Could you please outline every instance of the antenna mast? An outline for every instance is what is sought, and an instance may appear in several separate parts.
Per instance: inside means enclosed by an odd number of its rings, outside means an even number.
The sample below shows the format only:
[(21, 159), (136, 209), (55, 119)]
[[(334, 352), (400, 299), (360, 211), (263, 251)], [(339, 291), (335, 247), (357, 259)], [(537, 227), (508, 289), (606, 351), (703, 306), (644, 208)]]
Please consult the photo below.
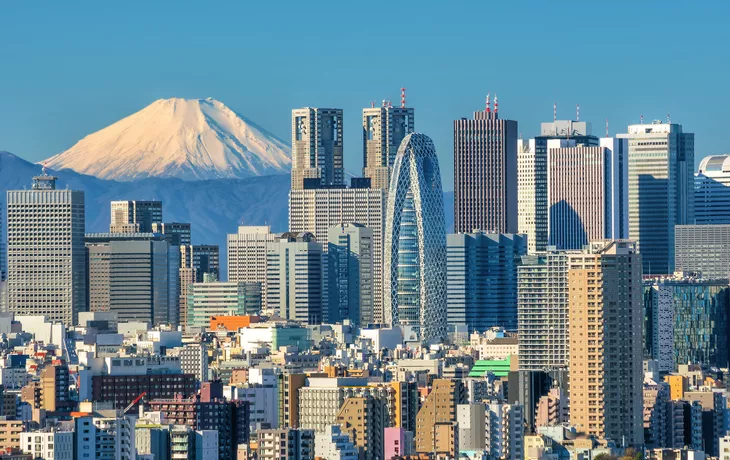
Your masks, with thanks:
[(401, 89), (401, 107), (404, 108), (406, 107), (406, 89), (407, 88), (403, 87)]
[(557, 105), (555, 101), (553, 105), (554, 113), (554, 119), (553, 117), (554, 123), (557, 119)]

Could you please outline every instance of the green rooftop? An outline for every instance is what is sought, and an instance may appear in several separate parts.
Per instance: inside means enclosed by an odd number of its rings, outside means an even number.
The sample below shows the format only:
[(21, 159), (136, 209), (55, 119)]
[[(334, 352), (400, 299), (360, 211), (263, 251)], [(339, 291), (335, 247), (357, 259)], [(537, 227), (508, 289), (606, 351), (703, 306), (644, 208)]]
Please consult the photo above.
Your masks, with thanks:
[(469, 377), (483, 377), (492, 372), (496, 377), (506, 377), (510, 371), (510, 357), (508, 357), (504, 360), (477, 360), (469, 373)]

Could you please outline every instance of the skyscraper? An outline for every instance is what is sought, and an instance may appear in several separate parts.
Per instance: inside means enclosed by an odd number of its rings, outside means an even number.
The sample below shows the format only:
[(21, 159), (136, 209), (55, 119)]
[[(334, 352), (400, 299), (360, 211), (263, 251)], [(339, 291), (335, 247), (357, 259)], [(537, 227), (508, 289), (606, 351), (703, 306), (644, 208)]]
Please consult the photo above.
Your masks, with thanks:
[(160, 233), (173, 236), (172, 244), (178, 246), (183, 246), (192, 244), (191, 233), (191, 223), (185, 223), (175, 222), (165, 223), (153, 222), (150, 231), (154, 233)]
[(474, 112), (474, 120), (461, 119), (454, 121), (454, 232), (465, 233), (480, 230), (492, 233), (517, 233), (518, 212), (517, 195), (517, 148), (518, 126), (516, 121), (499, 119), (496, 97), (494, 111), (490, 109), (488, 101), (485, 111)]
[(342, 128), (343, 114), (342, 109), (324, 108), (303, 108), (292, 110), (292, 190), (302, 190), (308, 179), (312, 179), (324, 186), (340, 185), (344, 184), (343, 147), (343, 132)]
[[(316, 240), (324, 242), (328, 240), (328, 232), (332, 227), (344, 224), (357, 223), (363, 225), (372, 231), (372, 259), (375, 276), (373, 282), (373, 297), (372, 306), (366, 305), (361, 308), (361, 316), (368, 319), (368, 322), (383, 323), (383, 262), (386, 191), (379, 189), (356, 187), (341, 187), (329, 188), (317, 187), (291, 191), (289, 202), (289, 229), (293, 232), (311, 232)], [(325, 244), (324, 251), (329, 248)]]
[(477, 233), (447, 234), (447, 289), (448, 321), (449, 325), (466, 324), (470, 331), (483, 332), (494, 326), (500, 326), (512, 330), (517, 330), (517, 268), (521, 257), (527, 253), (526, 235)]
[(625, 139), (604, 138), (600, 140), (601, 146), (577, 145), (573, 139), (557, 140), (548, 140), (548, 228), (549, 244), (560, 249), (580, 249), (590, 241), (605, 239), (625, 239), (628, 233), (627, 168), (627, 143)]
[(294, 233), (288, 232), (277, 236), (276, 241), (267, 244), (266, 308), (274, 311), (283, 318), (298, 321), (309, 324), (317, 324), (322, 323), (323, 297), (323, 253), (322, 244), (317, 242), (311, 233)]
[(618, 137), (628, 139), (629, 177), (628, 183), (629, 199), (629, 238), (637, 242), (642, 255), (644, 274), (671, 274), (674, 269), (674, 253), (675, 225), (694, 224), (694, 134), (683, 133), (681, 125), (655, 121), (651, 124), (629, 125), (627, 134), (619, 134)]
[(573, 139), (577, 145), (599, 146), (599, 139), (591, 134), (591, 123), (568, 120), (554, 120), (553, 122), (541, 123), (541, 135), (527, 141), (518, 140), (518, 231), (528, 235), (528, 253), (545, 251), (548, 243), (548, 140)]
[(518, 303), (519, 369), (535, 371), (567, 369), (569, 360), (568, 323), (567, 252), (558, 250), (551, 246), (545, 251), (523, 257), (518, 270)]
[(192, 258), (192, 266), (196, 272), (196, 282), (203, 282), (204, 277), (206, 274), (214, 277), (216, 280), (220, 280), (220, 274), (219, 249), (218, 245), (193, 245)]
[(237, 233), (227, 235), (227, 255), (228, 281), (235, 282), (259, 282), (262, 287), (262, 304), (266, 305), (267, 256), (268, 244), (276, 240), (276, 235), (272, 233), (269, 226), (239, 226)]
[(47, 175), (44, 168), (43, 174), (33, 178), (31, 190), (7, 190), (7, 223), (8, 253), (7, 306), (9, 311), (23, 315), (44, 315), (53, 321), (60, 321), (68, 326), (77, 324), (77, 313), (87, 310), (86, 297), (86, 260), (84, 243), (85, 217), (84, 191), (56, 190), (56, 177)]
[(694, 179), (695, 191), (695, 221), (697, 225), (720, 224), (730, 224), (730, 155), (713, 155), (704, 158), (700, 163), (697, 174)]
[(328, 232), (328, 244), (327, 258), (328, 262), (329, 290), (328, 297), (329, 309), (328, 322), (333, 323), (349, 319), (356, 325), (372, 323), (374, 286), (373, 257), (373, 231), (361, 224), (350, 223), (330, 228)]
[(438, 160), (432, 140), (423, 134), (411, 133), (401, 143), (394, 165), (388, 194), (386, 222), (384, 261), (385, 293), (384, 310), (386, 323), (412, 327), (422, 341), (439, 341), (446, 336), (446, 239), (442, 189)]
[(133, 200), (129, 201), (111, 201), (111, 214), (110, 233), (135, 233), (139, 232), (148, 233), (153, 231), (152, 224), (162, 222), (162, 201), (146, 201)]
[(363, 108), (363, 162), (364, 166), (363, 173), (364, 177), (370, 178), (372, 188), (388, 190), (390, 175), (399, 145), (405, 136), (414, 130), (414, 109), (405, 107), (405, 100), (401, 107), (394, 107), (383, 100), (382, 107)]
[(627, 241), (608, 240), (594, 243), (579, 253), (568, 255), (570, 366), (569, 372), (570, 390), (570, 423), (583, 433), (601, 438), (621, 440), (628, 446), (639, 446), (644, 443), (643, 414), (642, 322), (643, 318), (641, 256), (637, 251), (635, 243)]

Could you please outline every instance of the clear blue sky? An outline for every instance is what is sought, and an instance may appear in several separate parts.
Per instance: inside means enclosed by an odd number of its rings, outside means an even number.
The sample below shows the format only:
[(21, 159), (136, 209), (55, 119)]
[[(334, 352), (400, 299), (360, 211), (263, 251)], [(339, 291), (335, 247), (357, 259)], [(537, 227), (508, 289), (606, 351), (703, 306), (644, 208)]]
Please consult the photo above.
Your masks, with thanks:
[(667, 112), (688, 131), (696, 133), (696, 161), (708, 154), (728, 152), (730, 120), (730, 26), (730, 1), (677, 2), (637, 1), (600, 2), (382, 1), (340, 1), (176, 2), (65, 2), (41, 3), (12, 1), (0, 2), (0, 147), (35, 162), (67, 149), (80, 138), (138, 110), (160, 97), (215, 97), (289, 142), (291, 108), (303, 106), (333, 106), (345, 109), (345, 159), (348, 171), (359, 172), (362, 164), (360, 113), (371, 100), (391, 99), (397, 104), (400, 86), (408, 87), (408, 104), (416, 108), (416, 129), (433, 137), (441, 159), (445, 189), (452, 189), (452, 120), (482, 109), (486, 92), (499, 95), (501, 116), (518, 120), (524, 138), (537, 134), (540, 122), (551, 120), (553, 101), (558, 103), (558, 118), (574, 117), (576, 103), (581, 105), (581, 119), (593, 122), (595, 134), (604, 135), (604, 118), (609, 117), (611, 133), (622, 132), (643, 113), (646, 120), (666, 118)]

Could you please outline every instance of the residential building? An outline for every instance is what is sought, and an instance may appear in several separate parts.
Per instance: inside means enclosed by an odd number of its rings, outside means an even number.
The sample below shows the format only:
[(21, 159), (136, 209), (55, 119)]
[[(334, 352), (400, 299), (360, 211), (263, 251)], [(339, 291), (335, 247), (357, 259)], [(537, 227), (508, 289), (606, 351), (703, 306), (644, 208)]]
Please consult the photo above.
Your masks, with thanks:
[(33, 459), (74, 460), (74, 433), (70, 431), (58, 431), (54, 428), (38, 431), (24, 432), (20, 434), (22, 452), (31, 455)]
[(518, 269), (518, 290), (517, 303), (518, 307), (519, 365), (520, 370), (537, 370), (567, 369), (569, 361), (568, 316), (567, 252), (558, 251), (553, 247), (548, 247), (546, 251), (523, 257)]
[(485, 439), (486, 439), (485, 433), (486, 407), (484, 403), (474, 403), (472, 404), (461, 404), (457, 405), (457, 418), (459, 434), (459, 443), (460, 450), (471, 451), (483, 451), (486, 447)]
[(590, 241), (602, 239), (624, 239), (628, 237), (627, 154), (627, 139), (604, 138), (600, 140), (600, 146), (578, 145), (575, 139), (552, 139), (547, 141), (548, 153), (548, 244), (559, 249), (580, 249)]
[(414, 131), (414, 108), (406, 107), (403, 99), (401, 107), (395, 107), (385, 101), (380, 107), (364, 108), (362, 115), (363, 137), (363, 176), (370, 179), (372, 188), (388, 190), (390, 181), (390, 175), (399, 146), (407, 134)]
[[(289, 229), (293, 232), (308, 232), (313, 234), (316, 240), (323, 243), (328, 241), (330, 228), (355, 223), (363, 225), (372, 231), (372, 264), (375, 273), (383, 273), (383, 262), (386, 191), (367, 187), (361, 187), (355, 180), (352, 187), (336, 187), (308, 186), (301, 190), (291, 190), (289, 201)], [(383, 323), (383, 276), (375, 276), (373, 282), (372, 310), (368, 310), (368, 305), (361, 309), (361, 315), (369, 320), (365, 323)], [(328, 251), (328, 245), (324, 245), (323, 250)]]
[(483, 332), (495, 326), (499, 326), (509, 330), (516, 330), (518, 321), (517, 305), (518, 295), (517, 270), (522, 256), (526, 255), (527, 243), (525, 235), (473, 232), (475, 233), (447, 234), (447, 316), (449, 324), (466, 324), (470, 331)]
[(440, 342), (446, 335), (447, 323), (446, 300), (446, 238), (442, 188), (437, 156), (432, 140), (425, 135), (411, 133), (401, 143), (394, 165), (387, 203), (384, 260), (384, 322), (394, 326), (398, 325), (410, 328), (425, 342)]
[(149, 201), (131, 200), (129, 201), (111, 201), (111, 212), (110, 233), (148, 233), (153, 232), (153, 224), (162, 224), (162, 201)]
[(648, 274), (671, 274), (674, 270), (674, 257), (675, 225), (694, 224), (694, 134), (682, 132), (682, 125), (655, 121), (650, 124), (629, 125), (627, 134), (619, 134), (618, 137), (628, 139), (629, 178), (628, 182), (629, 200), (629, 239), (638, 242), (643, 261), (643, 273)]
[(357, 449), (360, 453), (360, 458), (367, 460), (376, 460), (384, 458), (384, 429), (390, 425), (387, 401), (383, 398), (367, 394), (362, 396), (348, 397), (343, 402), (337, 414), (337, 422), (343, 434), (348, 435)]
[(208, 382), (208, 350), (206, 345), (202, 343), (196, 343), (194, 344), (188, 344), (178, 349), (178, 353), (180, 358), (181, 367), (183, 374), (194, 375), (197, 382)]
[(314, 460), (315, 456), (315, 434), (314, 430), (291, 428), (286, 428), (275, 430), (260, 430), (258, 433), (258, 460), (277, 460), (281, 459), (294, 460)]
[(675, 268), (676, 272), (693, 273), (708, 279), (726, 279), (730, 277), (730, 225), (720, 224), (712, 225), (676, 225), (675, 230)]
[(579, 253), (568, 256), (570, 366), (569, 370), (570, 392), (570, 423), (581, 432), (598, 438), (621, 439), (629, 446), (643, 445), (642, 414), (642, 340), (641, 257), (634, 242), (616, 240), (595, 242)]
[(384, 429), (385, 448), (384, 450), (385, 454), (384, 459), (391, 459), (394, 457), (402, 457), (414, 454), (414, 440), (412, 431), (408, 431), (401, 427), (390, 427)]
[(41, 408), (51, 412), (65, 412), (70, 411), (74, 408), (75, 404), (69, 392), (69, 387), (71, 383), (68, 366), (64, 363), (55, 359), (53, 362), (43, 368), (40, 374), (40, 384)]
[(330, 228), (328, 234), (327, 252), (329, 285), (330, 291), (328, 295), (329, 308), (328, 323), (336, 323), (348, 319), (357, 325), (373, 323), (374, 278), (373, 257), (373, 231), (361, 224), (353, 223), (348, 223)]
[(323, 244), (317, 242), (311, 233), (284, 233), (279, 235), (278, 240), (267, 245), (266, 308), (275, 312), (283, 318), (302, 322), (308, 324), (318, 324), (322, 322), (322, 313), (325, 298), (323, 292)]
[(730, 321), (728, 317), (730, 309), (730, 289), (727, 279), (719, 280), (676, 276), (660, 278), (645, 279), (643, 284), (645, 357), (658, 360), (660, 372), (674, 372), (679, 364), (697, 364), (708, 367), (725, 368), (729, 365), (728, 346), (728, 336), (730, 332)]
[(21, 434), (25, 428), (25, 424), (23, 420), (14, 420), (0, 419), (0, 451), (7, 452), (18, 452), (21, 448)]
[(306, 182), (330, 186), (342, 185), (344, 182), (342, 109), (324, 108), (312, 108), (308, 107), (292, 110), (292, 190), (302, 190)]
[(199, 330), (209, 328), (211, 317), (224, 316), (232, 316), (255, 315), (260, 314), (262, 307), (262, 296), (260, 283), (254, 282), (215, 282), (192, 283), (188, 288), (189, 294), (187, 304), (187, 327), (191, 330)]
[(349, 436), (341, 430), (339, 425), (331, 425), (326, 428), (325, 433), (315, 433), (315, 457), (330, 460), (358, 460), (358, 450), (351, 441)]
[[(443, 430), (446, 435), (450, 431), (448, 427), (453, 426), (457, 421), (457, 405), (467, 403), (467, 392), (461, 379), (434, 379), (431, 391), (417, 414), (415, 438), (417, 452), (438, 452), (450, 454), (454, 444), (452, 436), (436, 436)], [(458, 442), (458, 433), (454, 432), (454, 436)], [(436, 426), (443, 423), (442, 429)]]
[(85, 214), (84, 191), (56, 190), (56, 177), (47, 175), (44, 170), (42, 175), (34, 177), (31, 190), (7, 190), (7, 268), (6, 301), (7, 309), (17, 315), (45, 315), (49, 320), (62, 322), (67, 326), (76, 325), (78, 313), (87, 310), (86, 292), (87, 286), (86, 252), (84, 246)]
[(555, 120), (552, 122), (542, 123), (540, 136), (524, 141), (518, 140), (517, 154), (518, 174), (518, 232), (527, 234), (528, 244), (528, 253), (541, 252), (547, 250), (548, 240), (548, 144), (549, 140), (572, 139), (577, 145), (594, 146), (599, 146), (599, 138), (591, 134), (591, 123), (568, 120)]
[(703, 225), (730, 224), (730, 155), (712, 155), (706, 157), (700, 162), (698, 171), (694, 178), (695, 208), (695, 224)]
[(89, 287), (89, 303), (92, 311), (109, 311), (117, 313), (119, 321), (143, 321), (153, 324), (178, 322), (179, 255), (177, 247), (171, 246), (169, 241), (161, 234), (147, 233), (88, 233), (85, 238), (88, 255)]
[(188, 397), (195, 394), (198, 384), (195, 375), (178, 373), (150, 373), (145, 375), (100, 375), (92, 377), (92, 397), (94, 402), (113, 402), (118, 409), (123, 409), (137, 398), (141, 393), (146, 393), (145, 400), (162, 399), (169, 399), (174, 397), (178, 394)]
[(485, 405), (486, 409), (485, 422), (485, 439), (486, 447), (485, 449), (491, 458), (496, 458), (514, 460), (518, 460), (523, 458), (523, 447), (524, 431), (523, 422), (523, 407), (519, 404), (509, 404), (498, 402), (491, 402)]

